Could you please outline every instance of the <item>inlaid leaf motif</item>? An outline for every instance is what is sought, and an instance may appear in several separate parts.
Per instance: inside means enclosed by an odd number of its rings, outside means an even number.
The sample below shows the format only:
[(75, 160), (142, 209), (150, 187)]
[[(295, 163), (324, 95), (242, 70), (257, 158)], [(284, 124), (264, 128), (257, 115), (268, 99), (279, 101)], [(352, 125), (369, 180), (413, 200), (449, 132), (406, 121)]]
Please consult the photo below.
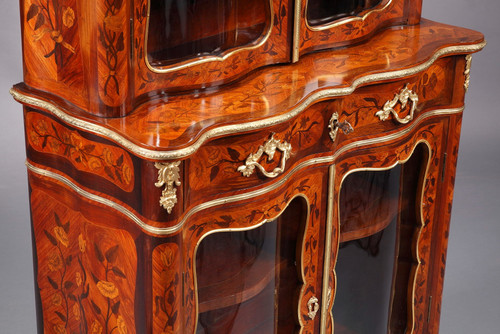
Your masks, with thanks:
[(116, 245), (107, 250), (105, 255), (106, 259), (109, 263), (114, 263), (117, 257), (118, 253), (119, 246), (117, 245)]
[(102, 312), (99, 306), (91, 299), (91, 304), (95, 312), (96, 312), (99, 316)]
[(40, 10), (39, 6), (33, 3), (34, 4), (31, 4), (29, 9), (27, 13), (27, 21), (31, 20), (34, 17), (38, 14)]
[(96, 255), (96, 256), (99, 261), (100, 262), (104, 262), (105, 259), (103, 254), (100, 248), (97, 244), (97, 243), (94, 242), (94, 248)]
[(40, 15), (37, 16), (37, 19), (35, 25), (34, 30), (37, 30), (45, 24), (45, 16), (40, 14)]
[(52, 287), (56, 290), (58, 290), (58, 284), (49, 276), (47, 276), (47, 278)]
[(126, 278), (126, 276), (123, 272), (122, 270), (115, 266), (113, 266), (112, 269), (113, 273), (118, 276), (122, 278)]
[(117, 301), (112, 307), (112, 313), (116, 315), (118, 314), (119, 309), (120, 305), (120, 301)]
[(228, 153), (230, 156), (232, 160), (237, 161), (240, 159), (240, 153), (237, 151), (229, 147), (227, 149)]
[(44, 233), (52, 244), (55, 246), (59, 245), (58, 244), (58, 243), (55, 237), (51, 235), (48, 231), (44, 229)]

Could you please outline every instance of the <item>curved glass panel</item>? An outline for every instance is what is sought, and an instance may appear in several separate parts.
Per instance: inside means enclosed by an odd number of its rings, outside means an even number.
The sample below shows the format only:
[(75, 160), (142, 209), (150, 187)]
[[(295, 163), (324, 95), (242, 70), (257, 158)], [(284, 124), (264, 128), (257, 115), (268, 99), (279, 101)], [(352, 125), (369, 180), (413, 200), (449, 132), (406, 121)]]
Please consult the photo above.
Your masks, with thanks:
[(195, 58), (207, 56), (219, 56), (228, 50), (252, 44), (265, 34), (266, 27), (270, 20), (270, 0), (150, 0), (150, 14), (148, 32), (147, 56), (151, 65), (156, 67), (169, 65)]
[(411, 286), (415, 269), (418, 264), (414, 244), (420, 224), (420, 201), (428, 154), (428, 148), (421, 144), (415, 150), (410, 160), (389, 170), (381, 171), (363, 171), (350, 174), (343, 182), (340, 195), (340, 212), (341, 240), (336, 267), (337, 281), (337, 290), (333, 310), (333, 314), (336, 334), (368, 334), (405, 333), (408, 317), (411, 313)]
[(364, 11), (375, 7), (380, 4), (383, 0), (308, 0), (307, 7), (307, 18), (309, 25), (314, 26), (327, 24), (339, 19), (350, 16), (355, 16)]
[(303, 198), (295, 198), (280, 217), (257, 228), (248, 231), (226, 232), (222, 231), (209, 235), (201, 241), (196, 254), (196, 273), (198, 292), (198, 315), (197, 334), (237, 334), (246, 333), (250, 334), (293, 333), (297, 331), (297, 299), (302, 283), (298, 266), (301, 250), (307, 207)]

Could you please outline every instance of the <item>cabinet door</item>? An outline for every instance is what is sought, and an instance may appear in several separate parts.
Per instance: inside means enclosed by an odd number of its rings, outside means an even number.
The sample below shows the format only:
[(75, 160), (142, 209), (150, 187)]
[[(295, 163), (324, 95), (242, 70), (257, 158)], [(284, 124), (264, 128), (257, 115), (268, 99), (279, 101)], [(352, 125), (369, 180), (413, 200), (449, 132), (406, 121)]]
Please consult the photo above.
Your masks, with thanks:
[(322, 296), (322, 283), (325, 224), (320, 223), (326, 216), (321, 207), (325, 204), (320, 201), (326, 167), (304, 172), (295, 180), (290, 180), (290, 184), (257, 197), (253, 196), (238, 204), (225, 206), (215, 210), (209, 210), (192, 217), (185, 227), (184, 238), (186, 282), (185, 301), (185, 333), (211, 334), (270, 333), (315, 333), (319, 331)]
[(341, 158), (333, 168), (335, 172), (333, 203), (334, 236), (333, 251), (335, 291), (332, 312), (333, 321), (325, 324), (330, 331), (342, 334), (424, 333), (429, 324), (429, 310), (441, 302), (434, 292), (436, 285), (443, 285), (435, 258), (441, 258), (441, 254), (435, 252), (434, 248), (445, 241), (444, 227), (447, 223), (441, 216), (439, 204), (445, 190), (443, 171), (444, 158), (446, 154), (446, 134), (449, 125), (447, 119), (436, 123), (428, 122), (413, 133), (386, 145), (351, 153), (349, 157)]
[[(420, 13), (421, 1), (412, 1), (410, 5), (409, 1), (400, 0), (300, 0), (296, 2), (297, 19), (296, 24), (296, 34), (294, 42), (293, 61), (298, 60), (298, 56), (317, 50), (354, 44), (371, 37), (376, 31), (389, 26), (408, 23), (413, 17)], [(418, 20), (415, 16), (414, 20)]]
[(146, 0), (137, 2), (135, 28), (137, 39), (135, 45), (137, 55), (136, 82), (136, 91), (139, 95), (155, 89), (170, 90), (180, 90), (204, 88), (228, 82), (258, 67), (290, 60), (290, 46), (286, 44), (291, 27), (292, 18), (288, 15), (291, 7), (288, 0), (194, 0), (190, 1), (180, 0)]

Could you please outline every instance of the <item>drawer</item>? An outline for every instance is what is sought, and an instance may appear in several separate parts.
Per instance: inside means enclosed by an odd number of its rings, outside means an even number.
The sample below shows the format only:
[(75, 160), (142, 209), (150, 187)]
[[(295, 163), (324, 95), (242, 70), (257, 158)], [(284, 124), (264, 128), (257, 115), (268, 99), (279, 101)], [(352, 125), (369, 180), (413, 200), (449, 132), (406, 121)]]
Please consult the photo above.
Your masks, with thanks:
[(188, 186), (186, 200), (189, 205), (196, 204), (203, 200), (218, 197), (225, 193), (267, 184), (274, 181), (282, 175), (287, 173), (296, 163), (316, 153), (328, 151), (331, 144), (325, 131), (327, 127), (327, 113), (324, 112), (323, 105), (318, 104), (309, 108), (302, 114), (287, 122), (249, 134), (226, 137), (212, 141), (201, 147), (191, 158), (186, 161), (186, 176)]
[[(462, 107), (463, 103), (464, 90), (459, 88), (464, 84), (456, 85), (456, 83), (462, 76), (463, 71), (459, 72), (454, 69), (458, 66), (457, 57), (447, 57), (439, 60), (426, 70), (413, 76), (392, 82), (372, 85), (359, 88), (352, 94), (326, 103), (325, 107), (332, 116), (329, 122), (335, 145), (335, 149), (357, 140), (384, 135), (388, 133), (401, 130), (412, 123), (427, 112), (437, 109)], [(458, 72), (459, 78), (455, 77)]]

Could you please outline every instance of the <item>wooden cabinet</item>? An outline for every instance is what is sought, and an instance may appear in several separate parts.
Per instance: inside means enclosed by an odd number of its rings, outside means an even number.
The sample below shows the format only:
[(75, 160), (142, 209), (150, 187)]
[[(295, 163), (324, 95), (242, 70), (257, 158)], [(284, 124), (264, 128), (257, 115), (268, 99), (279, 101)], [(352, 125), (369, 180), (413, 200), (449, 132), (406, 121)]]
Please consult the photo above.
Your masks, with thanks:
[(470, 72), (471, 54), (484, 48), (484, 37), (478, 32), (420, 19), (421, 2), (392, 0), (370, 1), (205, 0), (21, 1), (25, 80), (10, 91), (24, 108), (37, 298), (39, 333), (183, 333), (187, 334), (234, 333), (359, 333), (437, 333), (461, 120)]

